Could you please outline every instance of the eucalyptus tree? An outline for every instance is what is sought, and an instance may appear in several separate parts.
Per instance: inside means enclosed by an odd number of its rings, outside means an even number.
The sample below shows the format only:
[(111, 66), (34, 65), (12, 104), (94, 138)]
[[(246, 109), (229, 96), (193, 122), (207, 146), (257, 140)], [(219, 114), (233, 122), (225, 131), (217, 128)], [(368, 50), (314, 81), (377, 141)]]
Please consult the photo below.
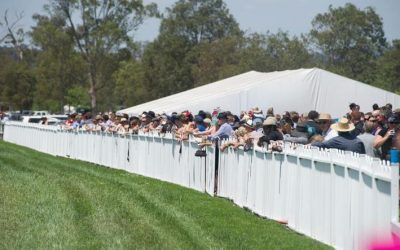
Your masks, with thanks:
[(387, 44), (384, 33), (382, 19), (373, 8), (368, 7), (363, 10), (358, 9), (355, 5), (349, 3), (342, 7), (334, 8), (330, 6), (328, 12), (317, 15), (312, 22), (312, 29), (310, 32), (310, 36), (316, 47), (320, 50), (329, 69), (343, 75), (359, 80), (367, 82), (373, 82), (374, 74), (376, 67), (376, 59), (382, 55)]
[(110, 54), (117, 53), (120, 49), (132, 47), (134, 43), (133, 38), (133, 32), (142, 24), (145, 17), (157, 14), (157, 6), (154, 4), (145, 5), (142, 0), (52, 0), (46, 7), (50, 16), (59, 16), (65, 19), (66, 31), (73, 39), (75, 48), (85, 63), (85, 69), (87, 73), (88, 83), (88, 93), (90, 96), (92, 109), (96, 109), (97, 105), (97, 95), (98, 91), (106, 87), (111, 78), (105, 67), (112, 66), (118, 62), (109, 63)]

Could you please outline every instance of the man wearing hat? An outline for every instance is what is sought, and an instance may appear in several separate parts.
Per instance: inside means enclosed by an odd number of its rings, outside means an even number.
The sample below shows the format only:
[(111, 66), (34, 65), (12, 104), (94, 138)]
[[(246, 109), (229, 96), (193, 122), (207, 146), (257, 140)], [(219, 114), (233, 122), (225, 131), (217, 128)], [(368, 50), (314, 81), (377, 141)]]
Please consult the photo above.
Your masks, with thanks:
[(324, 137), (324, 141), (327, 141), (337, 136), (339, 136), (338, 135), (337, 131), (332, 129), (331, 126), (332, 125), (331, 122), (332, 119), (330, 114), (326, 113), (320, 113), (318, 118), (317, 122), (319, 126), (322, 131), (322, 136)]
[(268, 144), (267, 145), (272, 141), (279, 141), (283, 140), (283, 135), (277, 129), (277, 121), (275, 117), (267, 117), (265, 121), (263, 123), (263, 136), (258, 139), (257, 145), (260, 147), (264, 146), (264, 144)]
[(341, 118), (338, 122), (330, 126), (333, 130), (337, 131), (338, 135), (330, 140), (322, 142), (315, 142), (311, 145), (323, 148), (334, 148), (346, 151), (350, 151), (362, 154), (365, 154), (365, 148), (363, 142), (359, 139), (353, 134), (351, 132), (355, 128), (353, 124), (346, 118)]
[(290, 136), (287, 136), (287, 134), (284, 138), (284, 141), (295, 143), (303, 144), (307, 144), (309, 135), (308, 137), (307, 127), (305, 123), (303, 122), (299, 122), (296, 127), (290, 134)]
[(221, 112), (223, 113), (219, 113), (217, 117), (218, 121), (219, 128), (215, 134), (209, 137), (210, 138), (208, 139), (213, 141), (219, 139), (226, 139), (233, 135), (233, 130), (231, 126), (227, 123), (227, 116), (225, 112)]

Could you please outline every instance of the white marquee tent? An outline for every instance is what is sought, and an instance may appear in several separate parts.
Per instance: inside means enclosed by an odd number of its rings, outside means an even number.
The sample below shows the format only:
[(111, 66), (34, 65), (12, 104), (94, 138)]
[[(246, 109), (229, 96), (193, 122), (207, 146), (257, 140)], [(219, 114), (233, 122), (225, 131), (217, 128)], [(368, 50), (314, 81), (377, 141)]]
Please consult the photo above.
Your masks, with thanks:
[(117, 113), (126, 113), (130, 115), (137, 115), (144, 111), (152, 110), (157, 113), (190, 110), (196, 114), (199, 110), (211, 111), (219, 106), (223, 110), (228, 110), (238, 114), (243, 110), (248, 110), (254, 107), (259, 107), (265, 112), (268, 107), (274, 107), (275, 113), (281, 113), (285, 111), (296, 111), (303, 113), (312, 110), (329, 113), (334, 117), (339, 117), (346, 113), (351, 102), (359, 103), (362, 111), (370, 111), (373, 103), (377, 103), (381, 106), (387, 103), (392, 103), (394, 107), (399, 107), (400, 101), (400, 96), (390, 92), (317, 68), (264, 73), (252, 71), (215, 82), (162, 98), (122, 110)]

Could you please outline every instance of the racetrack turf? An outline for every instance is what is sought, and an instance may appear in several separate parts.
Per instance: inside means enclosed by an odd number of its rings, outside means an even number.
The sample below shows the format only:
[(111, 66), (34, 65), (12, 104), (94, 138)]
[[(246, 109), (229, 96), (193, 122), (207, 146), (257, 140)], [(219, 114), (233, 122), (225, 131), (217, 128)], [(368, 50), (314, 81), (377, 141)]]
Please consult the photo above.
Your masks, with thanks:
[(217, 248), (236, 249), (316, 249), (329, 247), (293, 231), (273, 221), (260, 218), (224, 199), (211, 197), (205, 194), (172, 184), (84, 162), (51, 156), (25, 148), (0, 141), (0, 249), (46, 249), (50, 248), (85, 249), (112, 248), (203, 249)]

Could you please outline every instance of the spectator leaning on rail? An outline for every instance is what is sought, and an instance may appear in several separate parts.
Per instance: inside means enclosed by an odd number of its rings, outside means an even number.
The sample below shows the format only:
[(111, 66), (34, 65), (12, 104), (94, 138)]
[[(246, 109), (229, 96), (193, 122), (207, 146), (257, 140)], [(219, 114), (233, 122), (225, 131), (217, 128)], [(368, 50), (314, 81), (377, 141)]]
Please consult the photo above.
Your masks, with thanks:
[(375, 138), (374, 144), (373, 144), (375, 149), (381, 149), (381, 159), (388, 160), (390, 155), (389, 150), (393, 147), (399, 148), (399, 144), (400, 140), (399, 141), (400, 134), (399, 129), (400, 119), (398, 114), (396, 114), (389, 117), (388, 122), (388, 127), (383, 127), (378, 133)]
[(358, 111), (354, 111), (350, 113), (351, 119), (351, 120), (355, 127), (355, 129), (351, 132), (356, 136), (357, 136), (363, 132), (364, 124), (362, 120), (362, 114)]
[(335, 137), (327, 141), (321, 142), (315, 142), (311, 145), (323, 148), (334, 148), (346, 151), (356, 152), (361, 154), (365, 154), (365, 149), (364, 145), (360, 139), (359, 139), (351, 133), (355, 128), (353, 124), (346, 118), (342, 118), (337, 122), (330, 127), (338, 132), (338, 136)]
[(317, 134), (320, 135), (323, 133), (316, 122), (319, 116), (319, 114), (317, 111), (313, 110), (311, 110), (308, 114), (308, 120), (306, 123), (307, 128), (309, 136), (310, 137)]
[(366, 151), (366, 154), (372, 157), (377, 157), (376, 151), (373, 146), (374, 144), (375, 136), (371, 134), (374, 128), (374, 124), (373, 122), (368, 120), (369, 121), (365, 121), (364, 126), (363, 133), (357, 136), (363, 143)]
[(264, 146), (264, 144), (268, 144), (267, 145), (272, 141), (279, 141), (283, 140), (283, 136), (281, 132), (278, 131), (277, 126), (277, 121), (275, 117), (270, 117), (267, 117), (263, 124), (263, 131), (264, 135), (263, 136), (259, 138), (257, 145), (261, 147), (262, 146)]
[(217, 117), (218, 121), (219, 128), (216, 132), (216, 133), (209, 137), (208, 139), (213, 141), (219, 139), (227, 139), (233, 135), (233, 130), (231, 126), (227, 123), (227, 117), (226, 113), (222, 112), (223, 113), (219, 113)]
[(290, 134), (290, 136), (286, 135), (284, 137), (284, 141), (295, 143), (303, 144), (307, 144), (308, 142), (308, 135), (307, 128), (304, 122), (298, 122), (296, 127)]
[(332, 122), (331, 122), (332, 120), (331, 115), (327, 113), (320, 113), (317, 122), (322, 132), (322, 136), (324, 137), (324, 141), (327, 141), (337, 136), (339, 136), (338, 135), (337, 131), (331, 128)]

